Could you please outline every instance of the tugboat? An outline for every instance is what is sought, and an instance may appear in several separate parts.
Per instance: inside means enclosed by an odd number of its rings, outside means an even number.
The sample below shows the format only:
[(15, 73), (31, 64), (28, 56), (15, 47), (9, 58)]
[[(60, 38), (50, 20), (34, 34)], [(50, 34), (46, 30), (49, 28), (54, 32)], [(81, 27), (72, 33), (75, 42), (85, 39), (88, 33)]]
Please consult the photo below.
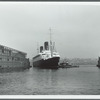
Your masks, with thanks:
[(69, 62), (65, 60), (63, 62), (59, 63), (59, 68), (76, 68), (80, 66), (77, 66), (69, 64)]
[[(34, 57), (33, 58), (33, 67), (47, 68), (58, 68), (58, 63), (60, 58), (60, 54), (59, 56), (58, 52), (56, 52), (55, 47), (55, 42), (54, 44), (51, 40), (51, 36), (50, 37), (50, 44), (47, 40), (44, 44), (44, 46), (40, 46), (40, 50), (38, 54)], [(50, 34), (51, 35), (51, 31)]]

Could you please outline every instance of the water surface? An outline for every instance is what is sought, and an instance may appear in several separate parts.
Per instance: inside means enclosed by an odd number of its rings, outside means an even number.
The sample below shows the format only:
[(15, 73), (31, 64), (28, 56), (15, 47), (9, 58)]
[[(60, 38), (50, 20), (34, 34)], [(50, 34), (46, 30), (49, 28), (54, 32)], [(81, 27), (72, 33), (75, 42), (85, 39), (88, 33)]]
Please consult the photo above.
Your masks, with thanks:
[(0, 95), (99, 95), (100, 93), (100, 69), (99, 69), (94, 65), (82, 65), (78, 68), (67, 68), (51, 69), (47, 69), (31, 68), (28, 70), (26, 70), (18, 72), (6, 72), (0, 73)]

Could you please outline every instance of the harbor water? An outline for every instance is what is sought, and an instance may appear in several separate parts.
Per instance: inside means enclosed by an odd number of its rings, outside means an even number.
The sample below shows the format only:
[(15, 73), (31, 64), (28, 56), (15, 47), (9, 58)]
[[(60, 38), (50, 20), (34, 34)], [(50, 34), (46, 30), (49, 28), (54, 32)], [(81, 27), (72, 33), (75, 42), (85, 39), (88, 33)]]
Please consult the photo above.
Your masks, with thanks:
[(31, 68), (23, 71), (5, 72), (1, 72), (0, 75), (0, 95), (100, 95), (100, 69), (94, 65), (82, 65), (78, 68), (67, 68), (51, 69), (47, 69)]

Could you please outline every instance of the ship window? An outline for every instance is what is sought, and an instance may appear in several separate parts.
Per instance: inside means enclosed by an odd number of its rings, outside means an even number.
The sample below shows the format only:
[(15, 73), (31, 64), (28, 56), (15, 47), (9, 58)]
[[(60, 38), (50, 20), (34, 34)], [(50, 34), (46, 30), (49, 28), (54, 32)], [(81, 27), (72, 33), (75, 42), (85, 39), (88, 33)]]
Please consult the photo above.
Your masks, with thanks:
[(2, 67), (1, 64), (0, 67)]
[(46, 54), (41, 54), (44, 55)]

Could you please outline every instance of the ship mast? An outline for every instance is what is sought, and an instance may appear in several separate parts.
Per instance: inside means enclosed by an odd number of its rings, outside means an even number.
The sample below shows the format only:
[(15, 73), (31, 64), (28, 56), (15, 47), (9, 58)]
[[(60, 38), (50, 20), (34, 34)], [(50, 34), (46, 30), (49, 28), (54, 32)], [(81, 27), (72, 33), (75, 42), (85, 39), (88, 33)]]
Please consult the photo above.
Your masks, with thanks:
[(39, 43), (37, 41), (37, 55), (39, 52)]
[(50, 31), (50, 46), (51, 56), (51, 58), (53, 54), (52, 51), (52, 41), (51, 32), (51, 28), (49, 29)]

